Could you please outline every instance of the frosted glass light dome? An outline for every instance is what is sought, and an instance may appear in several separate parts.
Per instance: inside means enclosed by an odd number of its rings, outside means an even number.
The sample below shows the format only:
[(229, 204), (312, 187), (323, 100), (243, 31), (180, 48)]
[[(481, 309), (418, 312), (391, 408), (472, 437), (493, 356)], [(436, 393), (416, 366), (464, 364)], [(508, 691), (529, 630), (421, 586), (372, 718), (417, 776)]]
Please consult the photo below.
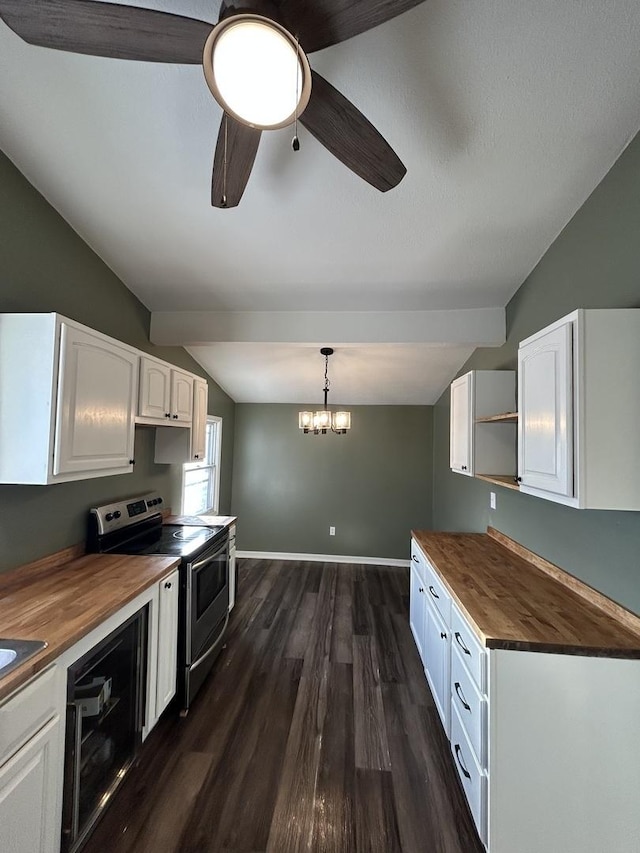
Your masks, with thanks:
[(217, 101), (227, 113), (245, 124), (263, 129), (274, 129), (292, 124), (296, 114), (300, 115), (308, 103), (311, 86), (311, 78), (308, 60), (291, 35), (277, 23), (257, 15), (238, 15), (220, 22), (207, 39), (204, 51), (204, 70), (208, 85)]

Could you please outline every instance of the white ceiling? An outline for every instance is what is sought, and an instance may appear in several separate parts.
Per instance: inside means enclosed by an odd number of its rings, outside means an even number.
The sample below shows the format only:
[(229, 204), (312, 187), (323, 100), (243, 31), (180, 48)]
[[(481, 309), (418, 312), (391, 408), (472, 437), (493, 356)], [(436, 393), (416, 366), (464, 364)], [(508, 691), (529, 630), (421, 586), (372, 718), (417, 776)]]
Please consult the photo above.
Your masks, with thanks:
[[(290, 151), (290, 129), (265, 134), (246, 193), (238, 209), (220, 210), (209, 207), (212, 156), (221, 112), (209, 94), (201, 69), (80, 56), (28, 46), (0, 22), (0, 147), (151, 311), (377, 311), (384, 312), (503, 307), (640, 127), (640, 4), (635, 0), (431, 0), (375, 30), (311, 56), (311, 64), (363, 110), (393, 146), (409, 170), (399, 187), (383, 195), (355, 177), (301, 128), (301, 152)], [(423, 342), (392, 341), (397, 373), (386, 382), (367, 379), (383, 366), (379, 337), (364, 343), (332, 338), (319, 343), (354, 345), (332, 372), (336, 391), (344, 368), (342, 402), (430, 402), (467, 358), (470, 344), (460, 340), (449, 350)], [(211, 374), (238, 400), (309, 402), (318, 397), (317, 353), (306, 380), (297, 363), (300, 344), (319, 342), (301, 335), (297, 341), (272, 340), (268, 351), (247, 340), (185, 342)], [(199, 0), (140, 2), (136, 4), (216, 21), (218, 2)]]

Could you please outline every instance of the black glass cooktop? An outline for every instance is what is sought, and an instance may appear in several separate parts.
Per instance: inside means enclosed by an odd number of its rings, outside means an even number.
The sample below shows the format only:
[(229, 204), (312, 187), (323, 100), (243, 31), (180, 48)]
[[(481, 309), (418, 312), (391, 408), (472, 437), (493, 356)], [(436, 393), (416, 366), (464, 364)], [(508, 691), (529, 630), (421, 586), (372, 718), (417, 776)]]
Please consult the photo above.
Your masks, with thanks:
[(164, 555), (186, 557), (196, 554), (206, 545), (224, 530), (224, 526), (216, 526), (210, 527), (174, 525), (162, 525), (154, 531), (127, 541), (117, 548), (118, 553), (153, 555)]

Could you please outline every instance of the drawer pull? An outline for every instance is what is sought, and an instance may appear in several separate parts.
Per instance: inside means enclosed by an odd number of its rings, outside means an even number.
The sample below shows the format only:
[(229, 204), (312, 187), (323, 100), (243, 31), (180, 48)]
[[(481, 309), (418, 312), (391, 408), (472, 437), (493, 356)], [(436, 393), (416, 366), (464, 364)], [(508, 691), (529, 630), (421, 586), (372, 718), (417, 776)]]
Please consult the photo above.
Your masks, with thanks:
[(463, 763), (460, 756), (461, 748), (459, 744), (455, 744), (455, 753), (456, 759), (461, 770), (463, 774), (467, 779), (471, 779), (471, 775), (466, 768)]
[(439, 596), (432, 585), (429, 586), (429, 591), (431, 594), (435, 599), (439, 599)]
[(412, 559), (417, 563), (419, 563), (419, 562), (418, 558), (414, 555), (412, 555)]
[(459, 632), (455, 632), (455, 638), (458, 644), (462, 649), (465, 654), (471, 656), (471, 652), (466, 646)]
[(423, 593), (424, 592), (424, 588), (422, 587), (419, 588), (419, 593)]
[(456, 693), (462, 704), (465, 709), (470, 712), (471, 708), (466, 701), (459, 682), (454, 682), (454, 686)]

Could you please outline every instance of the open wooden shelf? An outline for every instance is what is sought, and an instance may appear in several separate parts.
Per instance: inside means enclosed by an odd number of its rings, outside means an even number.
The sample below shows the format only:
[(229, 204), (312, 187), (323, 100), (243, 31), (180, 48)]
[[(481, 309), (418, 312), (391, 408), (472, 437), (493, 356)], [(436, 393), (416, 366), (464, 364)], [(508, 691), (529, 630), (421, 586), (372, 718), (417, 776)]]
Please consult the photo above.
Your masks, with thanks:
[(513, 475), (482, 475), (476, 474), (475, 477), (482, 480), (514, 490), (519, 490), (519, 485), (516, 481)]
[(506, 412), (477, 418), (476, 419), (475, 423), (509, 422), (516, 423), (518, 419), (518, 412)]

